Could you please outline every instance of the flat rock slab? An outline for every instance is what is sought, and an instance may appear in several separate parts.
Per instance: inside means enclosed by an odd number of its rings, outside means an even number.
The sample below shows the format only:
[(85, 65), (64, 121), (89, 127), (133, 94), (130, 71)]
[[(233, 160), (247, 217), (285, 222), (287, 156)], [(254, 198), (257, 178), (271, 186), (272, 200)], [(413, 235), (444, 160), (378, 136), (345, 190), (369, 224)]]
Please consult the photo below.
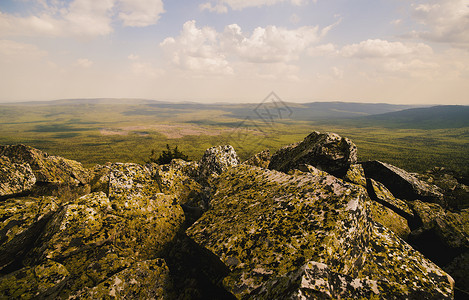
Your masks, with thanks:
[(414, 200), (419, 199), (424, 201), (442, 204), (444, 203), (443, 195), (438, 187), (432, 185), (420, 180), (406, 171), (392, 165), (378, 161), (368, 161), (362, 163), (367, 178), (371, 178), (382, 183), (395, 197), (407, 200)]

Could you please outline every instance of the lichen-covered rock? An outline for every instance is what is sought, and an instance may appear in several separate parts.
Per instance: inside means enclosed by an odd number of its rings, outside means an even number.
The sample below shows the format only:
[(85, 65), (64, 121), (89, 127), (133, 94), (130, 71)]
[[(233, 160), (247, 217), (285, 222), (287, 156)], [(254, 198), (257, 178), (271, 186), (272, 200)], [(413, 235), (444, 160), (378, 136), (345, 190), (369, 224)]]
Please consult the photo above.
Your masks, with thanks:
[(360, 164), (351, 164), (344, 177), (343, 178), (345, 181), (353, 183), (361, 186), (366, 187), (366, 179), (365, 174), (363, 168)]
[(356, 163), (357, 159), (357, 149), (354, 143), (349, 139), (341, 137), (334, 133), (327, 133), (311, 132), (302, 142), (281, 148), (272, 157), (269, 165), (269, 169), (278, 171), (287, 172), (293, 169), (297, 169), (300, 164), (308, 164), (327, 172), (336, 175), (344, 175), (350, 165)]
[(46, 153), (31, 147), (23, 145), (9, 145), (5, 146), (0, 146), (0, 154), (9, 158), (13, 163), (24, 164), (29, 164), (36, 178), (37, 182), (54, 183), (65, 183), (77, 185), (86, 185), (89, 179), (89, 172), (78, 162), (60, 157), (56, 156), (50, 156)]
[(267, 149), (263, 151), (254, 155), (244, 162), (242, 163), (248, 165), (255, 166), (263, 168), (268, 168), (272, 154), (271, 154), (269, 149)]
[(326, 253), (336, 253), (338, 257), (347, 257), (341, 268), (352, 269), (360, 265), (362, 251), (357, 250), (366, 245), (367, 234), (366, 217), (364, 203), (365, 191), (346, 184), (331, 176), (315, 176), (311, 174), (291, 175), (244, 165), (240, 165), (229, 170), (220, 177), (216, 192), (211, 201), (211, 208), (187, 232), (196, 242), (213, 252), (230, 268), (231, 272), (224, 280), (224, 284), (231, 293), (240, 296), (246, 295), (273, 276), (281, 276), (302, 266), (305, 262), (313, 259), (328, 261), (331, 257)]
[(30, 164), (24, 164), (12, 163), (9, 158), (4, 156), (0, 156), (0, 199), (6, 196), (10, 196), (28, 191), (35, 185), (36, 179), (29, 165)]
[(171, 292), (171, 282), (168, 269), (163, 259), (155, 259), (138, 262), (114, 275), (92, 288), (88, 288), (74, 296), (70, 299), (166, 299)]
[(334, 270), (331, 265), (314, 261), (309, 261), (298, 270), (290, 273), (286, 276), (272, 279), (256, 290), (252, 292), (249, 298), (256, 299), (436, 299), (452, 299), (454, 284), (453, 279), (433, 263), (395, 236), (387, 229), (376, 223), (371, 223), (372, 230), (370, 234), (370, 242), (366, 249), (365, 261), (360, 269), (351, 274), (345, 274)]
[(170, 164), (164, 165), (151, 164), (147, 166), (151, 171), (151, 175), (156, 181), (160, 191), (165, 194), (175, 196), (179, 204), (185, 204), (202, 207), (204, 206), (203, 199), (204, 201), (203, 188), (196, 180), (198, 170), (198, 166), (197, 162), (188, 162), (178, 159), (173, 159)]
[[(449, 211), (445, 211), (441, 206), (435, 203), (427, 203), (417, 200), (412, 202), (412, 207), (416, 214), (422, 222), (422, 228), (418, 231), (414, 233), (414, 238), (418, 239), (418, 236), (426, 232), (430, 232), (435, 235), (445, 246), (451, 249), (469, 249), (469, 210), (463, 210), (458, 213), (454, 213)], [(446, 253), (447, 256), (450, 253)]]
[(380, 224), (394, 232), (398, 236), (406, 241), (411, 231), (409, 227), (407, 219), (403, 217), (391, 209), (375, 201), (370, 201), (370, 211), (372, 220)]
[(443, 195), (438, 187), (435, 186), (422, 181), (409, 173), (399, 168), (389, 164), (378, 161), (368, 161), (362, 163), (367, 178), (370, 178), (380, 182), (396, 197), (401, 199), (410, 200), (414, 200), (418, 199), (429, 202), (439, 203), (440, 205), (444, 205), (444, 200)]
[(43, 263), (33, 267), (26, 267), (4, 276), (0, 278), (0, 299), (51, 299), (55, 297), (62, 287), (68, 278), (69, 273), (64, 266), (54, 261), (48, 260)]
[(210, 148), (206, 150), (202, 158), (199, 163), (199, 175), (202, 180), (206, 180), (213, 175), (218, 175), (224, 172), (230, 167), (238, 165), (240, 162), (239, 158), (233, 147), (230, 145), (219, 146)]
[(58, 211), (59, 206), (55, 197), (26, 197), (24, 198), (13, 198), (0, 202), (0, 270), (12, 263), (23, 258), (31, 248), (51, 217)]
[[(298, 172), (291, 175), (244, 165), (240, 165), (229, 170), (219, 177), (216, 192), (211, 201), (211, 208), (187, 232), (189, 237), (215, 254), (231, 271), (223, 280), (224, 286), (237, 297), (267, 299), (280, 298), (298, 288), (304, 281), (297, 276), (308, 263), (326, 265), (329, 273), (343, 280), (334, 284), (335, 295), (352, 295), (358, 284), (369, 284), (373, 289), (363, 289), (364, 295), (388, 298), (394, 298), (407, 294), (435, 295), (435, 298), (451, 298), (452, 289), (450, 277), (419, 255), (406, 259), (413, 250), (384, 228), (377, 230), (377, 225), (369, 221), (368, 198), (365, 189), (348, 183), (327, 174), (311, 174)], [(384, 267), (388, 270), (378, 270)]]
[(458, 175), (442, 167), (436, 167), (423, 174), (415, 174), (418, 178), (425, 181), (430, 184), (438, 186), (442, 191), (444, 195), (445, 201), (448, 205), (450, 207), (454, 209), (462, 209), (469, 208), (469, 185), (462, 183), (467, 181), (462, 178), (458, 177)]
[(391, 209), (407, 219), (410, 219), (414, 217), (413, 212), (407, 204), (407, 203), (402, 200), (395, 198), (394, 196), (383, 184), (372, 179), (368, 179), (367, 184), (368, 182), (368, 193), (371, 199), (372, 199)]

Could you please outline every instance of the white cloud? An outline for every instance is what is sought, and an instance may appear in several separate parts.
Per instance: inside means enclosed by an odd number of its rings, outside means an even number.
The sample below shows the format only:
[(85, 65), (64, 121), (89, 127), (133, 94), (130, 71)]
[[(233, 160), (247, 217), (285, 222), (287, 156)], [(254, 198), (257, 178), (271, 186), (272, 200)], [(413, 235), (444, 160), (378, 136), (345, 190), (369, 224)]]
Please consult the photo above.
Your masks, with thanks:
[(67, 36), (90, 37), (101, 36), (109, 34), (113, 31), (113, 20), (117, 18), (122, 21), (123, 26), (131, 26), (140, 27), (155, 24), (164, 10), (162, 0), (73, 0), (67, 7), (55, 1), (49, 2), (42, 2), (41, 9), (37, 14), (28, 16), (19, 16), (0, 12), (0, 36), (37, 36), (60, 37)]
[(183, 28), (179, 36), (175, 38), (166, 38), (160, 45), (170, 58), (172, 63), (179, 68), (203, 73), (214, 74), (231, 74), (233, 71), (228, 62), (224, 54), (220, 51), (217, 38), (218, 34), (214, 29), (209, 27), (197, 28), (194, 21), (188, 21), (183, 26)]
[(123, 11), (119, 13), (119, 17), (123, 22), (125, 26), (143, 27), (151, 25), (156, 24), (160, 17), (160, 15), (164, 13), (163, 3), (162, 0), (120, 0), (120, 5)]
[(400, 57), (411, 55), (427, 55), (433, 52), (431, 47), (422, 43), (409, 43), (405, 44), (400, 42), (391, 42), (379, 39), (370, 39), (356, 44), (347, 45), (342, 48), (340, 52), (344, 57), (371, 58)]
[(284, 28), (280, 28), (275, 26), (268, 26), (264, 28), (260, 27), (256, 28), (250, 36), (243, 33), (240, 27), (236, 23), (226, 27), (221, 39), (221, 44), (225, 51), (230, 52), (236, 55), (243, 60), (256, 63), (264, 63), (287, 62), (298, 60), (299, 56), (304, 52), (307, 47), (316, 42), (323, 36), (323, 31), (317, 27), (311, 27), (307, 26), (292, 30), (288, 30)]
[(21, 43), (15, 41), (7, 40), (0, 40), (0, 61), (9, 62), (13, 62), (19, 60), (23, 61), (30, 60), (34, 60), (41, 59), (48, 54), (44, 51), (39, 49), (37, 46), (29, 44)]
[(431, 1), (426, 1), (423, 3), (415, 3), (412, 5), (413, 13), (413, 17), (421, 23), (427, 26), (428, 30), (426, 31), (414, 31), (413, 36), (432, 41), (455, 44), (461, 46), (469, 47), (469, 0), (433, 0)]
[(228, 7), (234, 10), (240, 10), (251, 7), (256, 7), (269, 6), (284, 2), (288, 2), (294, 5), (299, 6), (304, 5), (310, 2), (316, 3), (318, 0), (312, 0), (314, 1), (308, 0), (212, 0), (211, 2), (207, 2), (200, 5), (199, 8), (202, 10), (207, 10), (213, 12), (221, 13), (225, 13), (228, 11)]
[[(307, 48), (322, 38), (325, 34), (325, 29), (306, 26), (291, 30), (275, 26), (259, 27), (249, 34), (244, 33), (239, 25), (233, 24), (226, 26), (223, 32), (218, 32), (210, 27), (197, 28), (195, 21), (187, 21), (178, 37), (167, 37), (160, 45), (174, 66), (182, 69), (213, 74), (233, 74), (236, 68), (244, 69), (240, 64), (254, 64), (259, 69), (287, 70), (291, 73), (298, 70), (287, 64), (298, 60), (306, 52)], [(268, 67), (260, 67), (261, 64), (268, 65), (277, 65)], [(260, 70), (259, 74), (266, 73)]]
[(93, 64), (94, 63), (90, 60), (85, 58), (81, 58), (77, 60), (75, 64), (80, 67), (85, 68), (90, 68)]

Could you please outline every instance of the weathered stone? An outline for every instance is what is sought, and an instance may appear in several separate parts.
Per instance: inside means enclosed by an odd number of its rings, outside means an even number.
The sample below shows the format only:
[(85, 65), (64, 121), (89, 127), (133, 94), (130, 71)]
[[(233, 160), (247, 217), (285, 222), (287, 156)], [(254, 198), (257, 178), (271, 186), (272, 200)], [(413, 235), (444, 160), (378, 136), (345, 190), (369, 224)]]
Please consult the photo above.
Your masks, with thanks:
[(372, 220), (380, 224), (394, 232), (398, 236), (403, 239), (406, 240), (411, 231), (408, 224), (407, 220), (403, 217), (391, 209), (375, 201), (370, 201), (370, 211)]
[(348, 182), (350, 182), (361, 186), (366, 187), (366, 179), (365, 174), (363, 168), (360, 164), (351, 164), (345, 175), (343, 179)]
[[(219, 177), (216, 192), (211, 201), (211, 208), (186, 232), (196, 242), (214, 253), (231, 271), (223, 281), (224, 286), (237, 297), (266, 299), (281, 298), (286, 292), (290, 293), (305, 281), (290, 279), (309, 263), (327, 265), (328, 273), (343, 279), (344, 284), (335, 283), (333, 289), (337, 291), (335, 295), (352, 295), (358, 283), (369, 284), (372, 290), (363, 289), (364, 295), (374, 295), (375, 286), (379, 292), (375, 297), (396, 298), (406, 294), (436, 295), (434, 298), (451, 298), (452, 288), (452, 279), (436, 266), (417, 254), (410, 258), (406, 256), (416, 253), (401, 240), (394, 237), (391, 232), (369, 221), (368, 205), (370, 201), (364, 188), (346, 183), (330, 175), (301, 173), (291, 175), (244, 165), (232, 168)], [(373, 285), (373, 280), (379, 283)]]
[(0, 199), (6, 196), (10, 196), (23, 193), (30, 190), (34, 186), (36, 179), (29, 165), (30, 164), (24, 164), (12, 163), (9, 158), (4, 156), (0, 156)]
[(263, 168), (268, 168), (272, 154), (271, 154), (269, 149), (267, 149), (263, 151), (254, 155), (244, 162), (242, 163), (248, 165), (255, 166)]
[(0, 224), (0, 269), (10, 264), (23, 258), (31, 248), (51, 217), (58, 211), (59, 207), (57, 203), (57, 199), (53, 197), (41, 197), (39, 198), (28, 197), (24, 198), (12, 198), (0, 203), (0, 220), (2, 220)]
[(249, 298), (256, 299), (452, 299), (454, 283), (453, 279), (429, 260), (396, 237), (388, 230), (378, 224), (372, 223), (370, 242), (365, 251), (366, 253), (362, 268), (350, 274), (338, 272), (330, 265), (314, 261), (309, 261), (297, 271), (292, 272), (285, 276), (272, 279), (256, 290), (252, 292)]
[(469, 208), (469, 186), (462, 182), (467, 182), (462, 178), (458, 177), (458, 175), (444, 168), (440, 167), (436, 167), (423, 174), (415, 174), (418, 178), (425, 181), (430, 184), (436, 185), (441, 189), (444, 196), (445, 201), (450, 208), (457, 209), (462, 209)]
[(178, 159), (173, 159), (169, 165), (163, 165), (151, 164), (147, 166), (151, 171), (151, 175), (157, 183), (160, 191), (165, 194), (175, 196), (179, 204), (185, 204), (200, 207), (204, 207), (204, 202), (203, 187), (196, 181), (198, 169), (198, 164), (195, 162), (188, 162)]
[(397, 198), (408, 200), (414, 200), (418, 199), (430, 202), (438, 203), (444, 205), (444, 201), (443, 196), (439, 188), (424, 182), (416, 178), (416, 177), (401, 169), (392, 165), (378, 161), (368, 161), (362, 163), (367, 178), (371, 178), (384, 184), (391, 192)]
[(444, 267), (444, 270), (450, 274), (454, 278), (456, 285), (455, 295), (455, 299), (465, 299), (469, 293), (469, 250), (458, 256), (450, 263)]
[[(469, 249), (469, 210), (467, 209), (457, 213), (446, 211), (439, 205), (435, 203), (427, 203), (417, 200), (412, 202), (412, 207), (416, 214), (422, 222), (422, 227), (420, 232), (414, 232), (414, 239), (418, 239), (418, 236), (426, 232), (430, 232), (436, 236), (447, 248), (456, 250), (459, 249)], [(440, 249), (442, 255), (444, 252), (447, 257), (450, 254), (443, 249)], [(437, 242), (434, 239), (433, 242)], [(433, 241), (427, 241), (430, 243)]]
[(138, 262), (114, 275), (92, 288), (86, 289), (74, 296), (70, 299), (163, 299), (168, 297), (171, 293), (171, 281), (169, 275), (169, 271), (163, 259), (156, 259)]
[(407, 203), (402, 200), (395, 198), (394, 196), (383, 184), (372, 179), (368, 179), (368, 186), (367, 188), (370, 198), (374, 200), (391, 209), (407, 219), (410, 219), (414, 217), (413, 212), (407, 204)]
[(345, 174), (350, 165), (356, 163), (357, 159), (357, 149), (354, 143), (347, 138), (343, 138), (336, 134), (332, 133), (327, 133), (311, 132), (302, 142), (284, 147), (277, 151), (272, 157), (268, 169), (286, 172), (293, 169), (297, 169), (302, 164), (309, 164), (319, 169), (335, 175), (341, 176)]
[(91, 169), (90, 174), (91, 172), (90, 179), (90, 184), (91, 192), (103, 192), (107, 195), (109, 196), (109, 181), (111, 169), (111, 163), (107, 163), (106, 165), (96, 165)]
[(56, 262), (48, 260), (43, 263), (34, 267), (26, 267), (2, 277), (0, 277), (0, 299), (51, 299), (55, 297), (68, 278), (69, 273), (64, 266)]
[(31, 147), (23, 145), (9, 145), (7, 146), (0, 146), (0, 154), (9, 158), (13, 163), (24, 164), (29, 164), (36, 178), (37, 182), (54, 183), (66, 183), (76, 185), (80, 184), (83, 185), (89, 181), (89, 172), (78, 162), (60, 157), (56, 156), (50, 156), (46, 153)]
[(202, 158), (199, 163), (199, 175), (202, 180), (206, 180), (211, 176), (220, 174), (227, 170), (229, 167), (239, 165), (239, 158), (234, 149), (231, 145), (224, 145), (210, 148), (206, 150)]

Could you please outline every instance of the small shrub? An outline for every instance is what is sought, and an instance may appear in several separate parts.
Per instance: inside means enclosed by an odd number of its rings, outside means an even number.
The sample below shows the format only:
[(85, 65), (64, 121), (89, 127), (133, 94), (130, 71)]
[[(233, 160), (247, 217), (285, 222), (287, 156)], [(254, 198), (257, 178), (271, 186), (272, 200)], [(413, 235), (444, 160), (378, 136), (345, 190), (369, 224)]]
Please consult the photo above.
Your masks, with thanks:
[(149, 158), (149, 162), (160, 164), (166, 164), (170, 163), (172, 159), (182, 159), (187, 161), (188, 160), (188, 156), (183, 153), (179, 150), (177, 146), (176, 145), (172, 150), (168, 143), (166, 146), (166, 150), (163, 150), (161, 154), (157, 157), (155, 150), (152, 150)]

